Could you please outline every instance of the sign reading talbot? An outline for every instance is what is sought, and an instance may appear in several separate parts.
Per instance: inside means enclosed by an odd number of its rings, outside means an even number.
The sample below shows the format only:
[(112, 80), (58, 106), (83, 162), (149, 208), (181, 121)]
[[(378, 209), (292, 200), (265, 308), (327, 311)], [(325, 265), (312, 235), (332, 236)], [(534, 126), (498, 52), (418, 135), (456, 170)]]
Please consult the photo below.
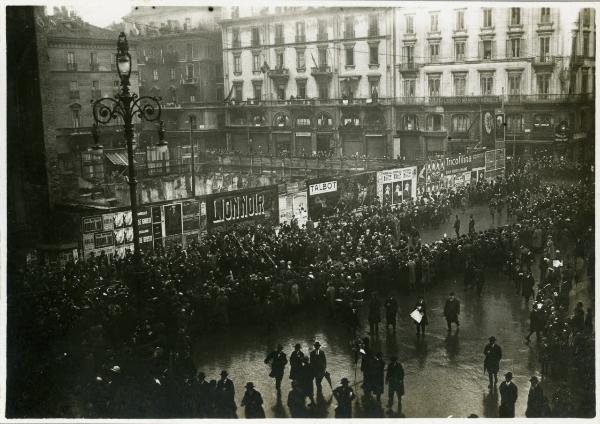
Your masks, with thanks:
[(278, 206), (278, 195), (277, 186), (271, 186), (258, 189), (254, 189), (225, 193), (221, 193), (210, 195), (207, 200), (207, 209), (208, 224), (210, 227), (214, 226), (225, 225), (229, 223), (234, 224), (243, 221), (271, 219), (274, 217), (278, 221), (279, 217)]
[(337, 181), (328, 181), (326, 182), (321, 182), (309, 185), (309, 195), (314, 195), (326, 193), (333, 192), (337, 191)]

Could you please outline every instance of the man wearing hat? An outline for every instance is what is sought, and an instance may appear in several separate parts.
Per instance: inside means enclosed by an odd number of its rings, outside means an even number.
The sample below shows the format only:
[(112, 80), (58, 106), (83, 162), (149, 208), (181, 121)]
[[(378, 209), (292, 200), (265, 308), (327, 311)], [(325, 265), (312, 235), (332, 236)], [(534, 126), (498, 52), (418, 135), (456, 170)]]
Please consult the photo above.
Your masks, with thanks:
[(513, 376), (511, 372), (507, 372), (505, 375), (505, 380), (501, 383), (499, 388), (501, 399), (499, 410), (499, 417), (504, 418), (515, 418), (515, 405), (517, 398), (517, 387), (512, 381)]
[(277, 349), (269, 354), (266, 358), (264, 362), (271, 365), (271, 371), (269, 376), (275, 379), (276, 385), (277, 397), (280, 398), (281, 396), (281, 380), (282, 382), (285, 366), (288, 363), (286, 355), (283, 351), (283, 346), (280, 344), (278, 344)]
[(200, 418), (204, 418), (208, 417), (210, 404), (209, 403), (211, 394), (210, 393), (210, 384), (206, 381), (206, 377), (205, 372), (199, 371), (196, 377), (197, 398), (197, 402), (195, 402), (196, 408), (196, 416)]
[(248, 382), (245, 387), (246, 391), (242, 400), (241, 405), (245, 407), (245, 417), (250, 419), (251, 418), (265, 418), (265, 413), (263, 407), (262, 408), (263, 400), (261, 394), (256, 390), (254, 389), (254, 385), (252, 382)]
[(215, 401), (217, 413), (217, 417), (222, 418), (237, 418), (235, 411), (236, 411), (237, 407), (235, 403), (235, 391), (233, 382), (228, 378), (228, 374), (226, 370), (220, 372), (221, 379), (216, 383), (216, 397)]
[(349, 382), (347, 378), (341, 378), (341, 385), (334, 389), (333, 394), (338, 404), (335, 410), (335, 418), (352, 418), (352, 402), (355, 397), (355, 395), (352, 389), (349, 385)]
[(291, 384), (292, 388), (288, 394), (287, 405), (290, 411), (291, 418), (304, 418), (306, 414), (305, 399), (305, 395), (301, 390), (299, 382), (296, 380), (292, 380)]
[(314, 350), (310, 352), (310, 364), (314, 378), (317, 390), (317, 395), (322, 395), (322, 388), (321, 383), (325, 375), (326, 369), (326, 357), (324, 352), (320, 349), (321, 345), (317, 340), (314, 344)]
[(542, 388), (539, 384), (539, 380), (536, 376), (532, 376), (530, 379), (531, 386), (529, 391), (527, 405), (526, 413), (526, 417), (531, 418), (535, 418), (542, 417), (545, 406), (545, 400)]
[(448, 331), (451, 331), (451, 324), (456, 323), (458, 329), (459, 323), (458, 316), (460, 313), (460, 302), (455, 296), (454, 292), (450, 292), (448, 300), (447, 298), (444, 308), (444, 315), (446, 319)]
[(484, 372), (488, 371), (489, 381), (489, 387), (490, 389), (497, 384), (497, 374), (499, 370), (499, 364), (502, 357), (502, 351), (499, 345), (496, 344), (496, 338), (492, 335), (488, 340), (490, 341), (485, 347), (483, 352), (485, 356), (484, 363)]
[(290, 360), (289, 358), (290, 366), (290, 371), (289, 378), (292, 380), (297, 380), (299, 377), (299, 372), (302, 364), (302, 360), (305, 356), (301, 349), (301, 346), (298, 342), (294, 347), (294, 351), (290, 355)]
[(396, 329), (396, 320), (398, 308), (398, 304), (396, 300), (392, 295), (386, 301), (384, 305), (385, 309), (386, 319), (386, 331), (391, 325), (395, 334)]
[(388, 365), (386, 376), (386, 381), (388, 385), (389, 395), (388, 408), (391, 409), (393, 405), (394, 398), (394, 394), (396, 394), (398, 398), (398, 408), (400, 412), (402, 410), (402, 406), (401, 401), (404, 394), (404, 370), (402, 364), (397, 361), (397, 357), (392, 356)]

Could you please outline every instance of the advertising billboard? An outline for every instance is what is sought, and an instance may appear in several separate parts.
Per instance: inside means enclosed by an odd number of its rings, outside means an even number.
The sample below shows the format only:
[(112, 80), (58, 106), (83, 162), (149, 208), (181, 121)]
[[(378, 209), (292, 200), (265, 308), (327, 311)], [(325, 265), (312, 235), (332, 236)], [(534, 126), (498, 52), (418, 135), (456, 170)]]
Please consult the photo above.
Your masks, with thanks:
[(377, 172), (377, 194), (381, 202), (386, 205), (400, 203), (409, 199), (415, 199), (417, 192), (417, 166), (404, 168), (384, 170)]
[(322, 217), (332, 215), (338, 205), (340, 198), (340, 193), (338, 190), (338, 179), (334, 177), (323, 177), (325, 178), (307, 180), (307, 189), (308, 217), (313, 221), (319, 221)]

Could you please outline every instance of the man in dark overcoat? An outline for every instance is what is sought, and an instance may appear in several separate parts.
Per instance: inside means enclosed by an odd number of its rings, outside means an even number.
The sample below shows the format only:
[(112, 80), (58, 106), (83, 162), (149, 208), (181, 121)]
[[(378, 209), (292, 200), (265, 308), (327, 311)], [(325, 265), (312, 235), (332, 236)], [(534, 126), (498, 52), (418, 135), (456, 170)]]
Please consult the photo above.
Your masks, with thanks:
[(404, 394), (404, 370), (402, 365), (398, 362), (396, 357), (392, 356), (388, 365), (386, 377), (386, 381), (388, 385), (389, 395), (388, 408), (392, 409), (394, 398), (394, 394), (396, 394), (398, 398), (398, 403), (399, 411), (403, 410), (402, 409), (402, 397)]
[(542, 388), (539, 384), (539, 379), (535, 376), (531, 376), (530, 381), (531, 385), (528, 396), (527, 407), (525, 415), (529, 418), (538, 418), (542, 417), (545, 407), (545, 400)]
[(271, 365), (271, 371), (269, 376), (275, 379), (276, 384), (276, 388), (278, 399), (281, 395), (281, 382), (283, 378), (284, 370), (287, 363), (287, 357), (283, 350), (283, 346), (279, 344), (276, 350), (269, 353), (264, 362)]
[(335, 418), (352, 418), (352, 402), (355, 397), (355, 395), (352, 389), (349, 385), (349, 382), (347, 378), (341, 378), (341, 385), (334, 389), (333, 394), (338, 404), (335, 410)]
[(496, 339), (493, 335), (489, 339), (489, 343), (485, 347), (483, 352), (485, 356), (484, 363), (484, 372), (488, 371), (487, 372), (489, 377), (489, 387), (490, 389), (497, 384), (497, 374), (499, 370), (499, 366), (502, 355), (502, 351), (500, 346), (496, 344)]
[(314, 377), (315, 383), (317, 390), (317, 395), (322, 395), (322, 387), (321, 383), (325, 375), (327, 362), (325, 353), (320, 349), (321, 345), (318, 341), (314, 343), (314, 350), (310, 352), (310, 364), (312, 372)]
[(289, 378), (292, 380), (296, 380), (300, 377), (298, 373), (302, 364), (302, 360), (305, 356), (301, 349), (301, 345), (297, 343), (294, 347), (294, 351), (290, 355), (289, 364), (290, 362), (290, 373)]
[(499, 417), (504, 418), (515, 418), (515, 404), (517, 400), (518, 392), (516, 385), (512, 381), (513, 376), (511, 372), (505, 373), (505, 380), (501, 383), (499, 388), (501, 399), (499, 410)]
[(459, 324), (458, 316), (460, 313), (460, 300), (456, 299), (455, 295), (452, 291), (446, 301), (444, 308), (444, 315), (446, 319), (448, 331), (451, 331), (451, 324), (455, 322), (458, 328)]
[(237, 407), (235, 403), (235, 391), (233, 382), (228, 377), (228, 372), (224, 370), (220, 373), (221, 377), (216, 385), (215, 404), (218, 418), (236, 418), (236, 412)]

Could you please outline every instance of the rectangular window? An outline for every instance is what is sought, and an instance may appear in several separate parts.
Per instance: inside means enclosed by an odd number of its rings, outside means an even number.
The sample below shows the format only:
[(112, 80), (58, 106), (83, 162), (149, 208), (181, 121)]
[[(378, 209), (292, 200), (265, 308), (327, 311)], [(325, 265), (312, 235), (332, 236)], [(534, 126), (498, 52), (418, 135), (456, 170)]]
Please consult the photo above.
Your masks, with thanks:
[(409, 34), (414, 34), (414, 16), (412, 15), (407, 15), (405, 16), (406, 22), (406, 33)]
[(581, 89), (581, 93), (583, 94), (588, 93), (589, 72), (589, 70), (587, 69), (582, 69)]
[(344, 37), (347, 38), (354, 38), (355, 34), (354, 33), (354, 16), (346, 16), (344, 19), (345, 24), (345, 28)]
[(435, 63), (439, 61), (439, 46), (441, 46), (437, 43), (433, 44), (429, 44), (429, 50), (430, 62)]
[(455, 42), (455, 60), (457, 61), (461, 61), (465, 60), (465, 42), (463, 41), (459, 41)]
[(176, 79), (176, 75), (175, 68), (170, 68), (170, 78), (172, 81)]
[(511, 8), (511, 17), (510, 24), (513, 25), (520, 25), (521, 23), (521, 9), (519, 8)]
[(300, 99), (305, 99), (306, 97), (306, 80), (297, 80), (297, 97)]
[(187, 17), (185, 19), (184, 26), (184, 30), (187, 31), (191, 30), (191, 18)]
[(493, 55), (493, 40), (483, 40), (480, 45), (481, 45), (481, 50), (480, 54), (481, 54), (480, 58), (484, 60), (488, 60), (492, 59)]
[(95, 90), (99, 89), (99, 81), (95, 80), (96, 81), (92, 81), (92, 88)]
[(318, 22), (318, 40), (320, 41), (327, 40), (328, 37), (327, 32), (327, 21), (324, 19), (319, 19)]
[(158, 71), (157, 69), (153, 69), (153, 79), (154, 81), (158, 81), (159, 80), (159, 76)]
[(518, 114), (510, 114), (506, 116), (507, 129), (509, 133), (518, 133), (523, 131), (523, 120), (522, 115)]
[(296, 52), (297, 69), (305, 69), (306, 65), (305, 60), (305, 50), (301, 49), (297, 49)]
[(261, 70), (261, 65), (260, 54), (258, 53), (254, 53), (253, 56), (253, 72), (260, 72)]
[(276, 87), (277, 99), (280, 100), (285, 100), (286, 98), (285, 85), (281, 84)]
[(241, 48), (240, 32), (239, 28), (232, 28), (232, 48)]
[(90, 52), (90, 68), (93, 72), (94, 71), (98, 70), (98, 57), (96, 52)]
[(538, 74), (537, 77), (538, 92), (541, 97), (544, 98), (548, 95), (549, 91), (550, 83), (550, 74)]
[(71, 81), (69, 87), (69, 94), (70, 99), (78, 99), (79, 97), (78, 82), (76, 81)]
[(74, 52), (67, 52), (67, 70), (72, 71), (77, 71), (77, 65), (75, 62), (75, 57)]
[(550, 47), (550, 37), (540, 37), (539, 40), (539, 45), (540, 49), (539, 52), (540, 56), (540, 60), (541, 62), (545, 62), (549, 59)]
[(591, 14), (591, 9), (589, 8), (584, 8), (582, 13), (583, 15), (583, 27), (588, 27), (590, 26)]
[(373, 44), (369, 46), (369, 64), (374, 65), (379, 64), (379, 60), (378, 62), (379, 57), (378, 48), (378, 44)]
[(493, 75), (481, 75), (480, 79), (481, 91), (481, 95), (492, 95), (493, 93), (493, 79), (494, 81)]
[(550, 8), (541, 8), (540, 17), (540, 23), (547, 24), (551, 23), (551, 19)]
[(403, 82), (403, 93), (404, 97), (415, 97), (416, 93), (416, 80), (414, 79), (405, 79)]
[(509, 57), (513, 58), (517, 58), (521, 57), (521, 39), (516, 38), (514, 39), (510, 39), (509, 42), (509, 49), (508, 54), (509, 52)]
[(243, 97), (243, 85), (241, 84), (234, 84), (234, 99), (241, 102)]
[(262, 84), (254, 84), (253, 88), (254, 90), (254, 99), (259, 100), (262, 98)]
[(520, 95), (521, 93), (521, 73), (510, 73), (508, 77), (509, 87), (509, 95)]
[(586, 57), (590, 57), (590, 52), (589, 45), (590, 37), (589, 33), (584, 33), (582, 39), (583, 49), (583, 56)]
[(79, 128), (80, 126), (80, 110), (78, 109), (71, 109), (72, 127), (75, 128)]
[(322, 83), (319, 83), (319, 99), (320, 99), (324, 100), (329, 99), (329, 87), (328, 83), (324, 82), (320, 82)]
[(377, 79), (378, 80), (373, 80), (369, 81), (369, 88), (370, 98), (375, 99), (379, 98), (378, 97), (379, 89), (379, 80)]
[(260, 41), (259, 28), (257, 27), (252, 27), (251, 34), (251, 43), (252, 47), (256, 47), (260, 46)]
[(279, 51), (277, 52), (276, 53), (276, 65), (277, 69), (283, 69), (284, 67), (284, 51)]
[(466, 94), (466, 75), (464, 74), (458, 74), (454, 75), (454, 95), (457, 96), (465, 96)]
[(298, 43), (305, 42), (305, 23), (303, 22), (296, 22), (296, 42)]
[(283, 25), (281, 24), (276, 24), (275, 27), (275, 44), (283, 44), (284, 42), (284, 38)]
[(191, 103), (195, 102), (195, 95), (190, 95), (189, 100)]
[(413, 44), (408, 46), (403, 46), (403, 62), (409, 65), (415, 64), (414, 63), (414, 48)]
[(378, 15), (369, 15), (369, 24), (368, 35), (372, 37), (374, 36), (378, 36), (379, 35), (378, 24)]
[(457, 11), (456, 12), (456, 30), (458, 31), (462, 31), (466, 28), (465, 27), (464, 10), (459, 10)]
[(186, 44), (186, 59), (188, 60), (192, 60), (193, 56), (193, 47), (191, 43), (187, 43), (189, 44)]
[(428, 92), (430, 97), (439, 97), (440, 95), (440, 77), (441, 76), (438, 75), (434, 76), (429, 76), (428, 81)]
[(234, 63), (234, 73), (241, 73), (241, 59), (240, 55), (234, 55), (233, 59)]
[(186, 79), (189, 80), (193, 79), (194, 75), (194, 67), (192, 63), (188, 63), (186, 66)]
[(345, 54), (346, 59), (346, 63), (345, 61), (346, 66), (354, 66), (354, 48), (351, 46), (349, 46), (345, 48), (346, 56)]
[(438, 15), (437, 13), (435, 14), (431, 14), (430, 17), (430, 32), (438, 32)]
[(320, 48), (318, 49), (318, 53), (319, 67), (321, 67), (322, 68), (327, 66), (327, 49), (325, 48)]
[(492, 26), (492, 9), (486, 8), (488, 9), (483, 9), (483, 27), (486, 28), (491, 28)]

